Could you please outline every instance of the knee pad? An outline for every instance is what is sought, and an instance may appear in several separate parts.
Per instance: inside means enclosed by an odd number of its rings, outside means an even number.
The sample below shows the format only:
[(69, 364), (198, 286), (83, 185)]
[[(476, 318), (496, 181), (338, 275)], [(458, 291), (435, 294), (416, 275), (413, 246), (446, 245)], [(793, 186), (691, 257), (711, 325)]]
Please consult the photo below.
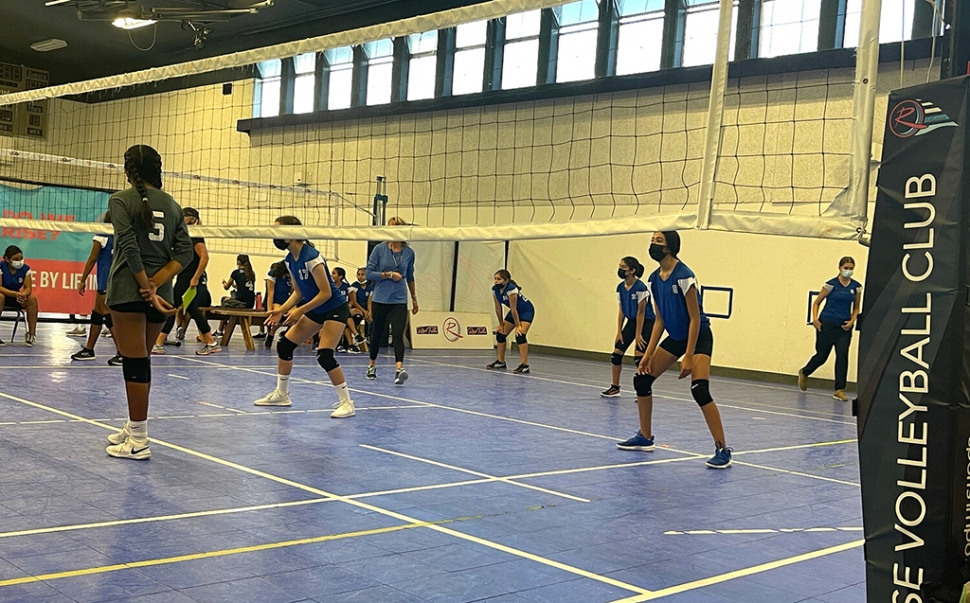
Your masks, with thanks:
[(140, 383), (151, 383), (151, 372), (150, 359), (146, 357), (144, 358), (136, 358), (122, 357), (122, 364), (124, 380), (127, 382)]
[(516, 334), (515, 339), (516, 344), (521, 345), (528, 343), (526, 335), (522, 334)]
[(104, 315), (103, 316), (103, 326), (107, 327), (109, 330), (113, 328), (113, 320), (111, 315), (110, 314), (106, 314)]
[(652, 395), (652, 384), (656, 378), (648, 374), (644, 375), (638, 374), (634, 377), (634, 386), (637, 396), (641, 397), (650, 396)]
[(91, 326), (100, 326), (104, 324), (105, 319), (105, 315), (95, 311), (92, 311), (90, 322)]
[(696, 380), (691, 383), (691, 393), (698, 406), (703, 408), (714, 401), (709, 390), (709, 380), (701, 379), (700, 380)]
[(623, 365), (622, 364), (623, 355), (615, 352), (611, 354), (610, 360), (612, 365), (617, 366)]
[(320, 366), (328, 373), (340, 366), (338, 362), (334, 357), (334, 350), (329, 348), (322, 348), (317, 350), (317, 360)]
[(285, 361), (292, 361), (294, 353), (294, 351), (299, 345), (292, 342), (284, 335), (280, 337), (279, 341), (277, 345), (278, 358)]
[(498, 344), (505, 344), (507, 340), (507, 335), (503, 333), (499, 332), (497, 333), (496, 334), (496, 340)]
[(643, 357), (644, 356), (634, 356), (634, 360), (635, 366), (637, 366), (638, 367)]

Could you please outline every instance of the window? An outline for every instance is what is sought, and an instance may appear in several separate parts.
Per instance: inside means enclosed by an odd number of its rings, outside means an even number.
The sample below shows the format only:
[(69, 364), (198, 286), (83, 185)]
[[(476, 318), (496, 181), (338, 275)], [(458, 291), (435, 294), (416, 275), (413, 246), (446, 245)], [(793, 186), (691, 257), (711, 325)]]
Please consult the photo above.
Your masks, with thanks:
[(297, 114), (313, 112), (315, 108), (315, 87), (316, 53), (307, 53), (294, 57), (294, 70), (295, 74), (293, 112)]
[(458, 25), (456, 32), (452, 94), (457, 95), (481, 92), (483, 87), (485, 55), (485, 49), (487, 34), (487, 20)]
[(595, 73), (599, 9), (597, 0), (583, 0), (553, 8), (559, 27), (558, 52), (556, 82), (565, 82), (592, 79)]
[(261, 62), (257, 66), (259, 77), (256, 83), (254, 95), (254, 117), (271, 117), (279, 115), (280, 107), (282, 65), (280, 58)]
[[(881, 12), (879, 39), (881, 43), (897, 42), (912, 39), (913, 21), (916, 0), (883, 0)], [(843, 47), (848, 48), (858, 46), (861, 23), (862, 0), (848, 0), (846, 11)]]
[(616, 74), (621, 75), (660, 70), (661, 61), (664, 21), (664, 0), (618, 0), (619, 23)]
[(345, 109), (351, 106), (353, 79), (353, 48), (348, 46), (325, 50), (325, 56), (328, 66), (328, 74), (329, 72), (327, 107), (330, 110)]
[(504, 48), (502, 75), (502, 89), (511, 89), (537, 85), (539, 37), (541, 15), (541, 9), (511, 15), (506, 18), (506, 40)]
[(407, 37), (408, 49), (410, 56), (409, 60), (407, 90), (407, 101), (433, 98), (435, 93), (437, 58), (436, 54), (438, 41), (437, 31), (432, 31), (419, 34), (412, 34)]
[(393, 42), (390, 38), (371, 42), (364, 43), (364, 52), (367, 58), (367, 80), (366, 105), (376, 105), (390, 103), (392, 94)]
[[(686, 11), (685, 32), (682, 66), (692, 66), (712, 64), (716, 56), (717, 40), (717, 34), (719, 27), (719, 2), (710, 0), (686, 0), (688, 6)], [(737, 23), (738, 1), (733, 3), (729, 60), (733, 59), (734, 54)], [(796, 0), (782, 0), (787, 2), (791, 2)]]
[(812, 52), (818, 49), (819, 24), (821, 9), (821, 0), (764, 0), (762, 8), (759, 56), (766, 57)]

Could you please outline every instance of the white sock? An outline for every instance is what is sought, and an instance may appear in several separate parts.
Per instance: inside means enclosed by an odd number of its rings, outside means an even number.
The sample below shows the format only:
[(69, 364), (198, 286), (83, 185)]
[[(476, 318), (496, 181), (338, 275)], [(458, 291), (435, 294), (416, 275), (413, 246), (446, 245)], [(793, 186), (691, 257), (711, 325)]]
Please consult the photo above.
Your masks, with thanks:
[(345, 383), (338, 384), (334, 386), (337, 391), (338, 397), (341, 403), (348, 403), (352, 404), (352, 402), (347, 384)]
[(288, 387), (290, 376), (286, 375), (278, 374), (277, 390), (282, 393), (288, 393)]
[(132, 439), (139, 441), (144, 441), (148, 439), (147, 421), (134, 421), (129, 419), (128, 426), (129, 424), (129, 429), (132, 435)]

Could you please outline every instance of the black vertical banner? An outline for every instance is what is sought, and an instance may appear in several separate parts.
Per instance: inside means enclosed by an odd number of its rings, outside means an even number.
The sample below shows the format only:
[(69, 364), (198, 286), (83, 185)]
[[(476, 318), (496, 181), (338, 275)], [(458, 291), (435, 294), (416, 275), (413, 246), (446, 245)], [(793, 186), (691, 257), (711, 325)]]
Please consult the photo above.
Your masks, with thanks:
[(970, 281), (967, 270), (970, 247), (970, 213), (967, 126), (969, 77), (962, 77), (896, 91), (890, 95), (864, 294), (865, 319), (860, 342), (858, 421), (868, 602), (923, 603), (918, 586), (961, 564), (970, 553), (970, 406), (968, 368), (970, 361)]

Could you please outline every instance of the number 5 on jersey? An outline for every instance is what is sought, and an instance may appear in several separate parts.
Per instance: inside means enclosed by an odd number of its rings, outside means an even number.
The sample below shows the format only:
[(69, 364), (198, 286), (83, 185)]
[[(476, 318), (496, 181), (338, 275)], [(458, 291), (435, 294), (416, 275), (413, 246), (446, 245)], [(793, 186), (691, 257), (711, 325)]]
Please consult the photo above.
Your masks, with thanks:
[(163, 211), (153, 211), (154, 223), (154, 227), (153, 232), (149, 233), (148, 240), (159, 242), (164, 241), (165, 230), (164, 225), (160, 220), (164, 219), (165, 215)]

